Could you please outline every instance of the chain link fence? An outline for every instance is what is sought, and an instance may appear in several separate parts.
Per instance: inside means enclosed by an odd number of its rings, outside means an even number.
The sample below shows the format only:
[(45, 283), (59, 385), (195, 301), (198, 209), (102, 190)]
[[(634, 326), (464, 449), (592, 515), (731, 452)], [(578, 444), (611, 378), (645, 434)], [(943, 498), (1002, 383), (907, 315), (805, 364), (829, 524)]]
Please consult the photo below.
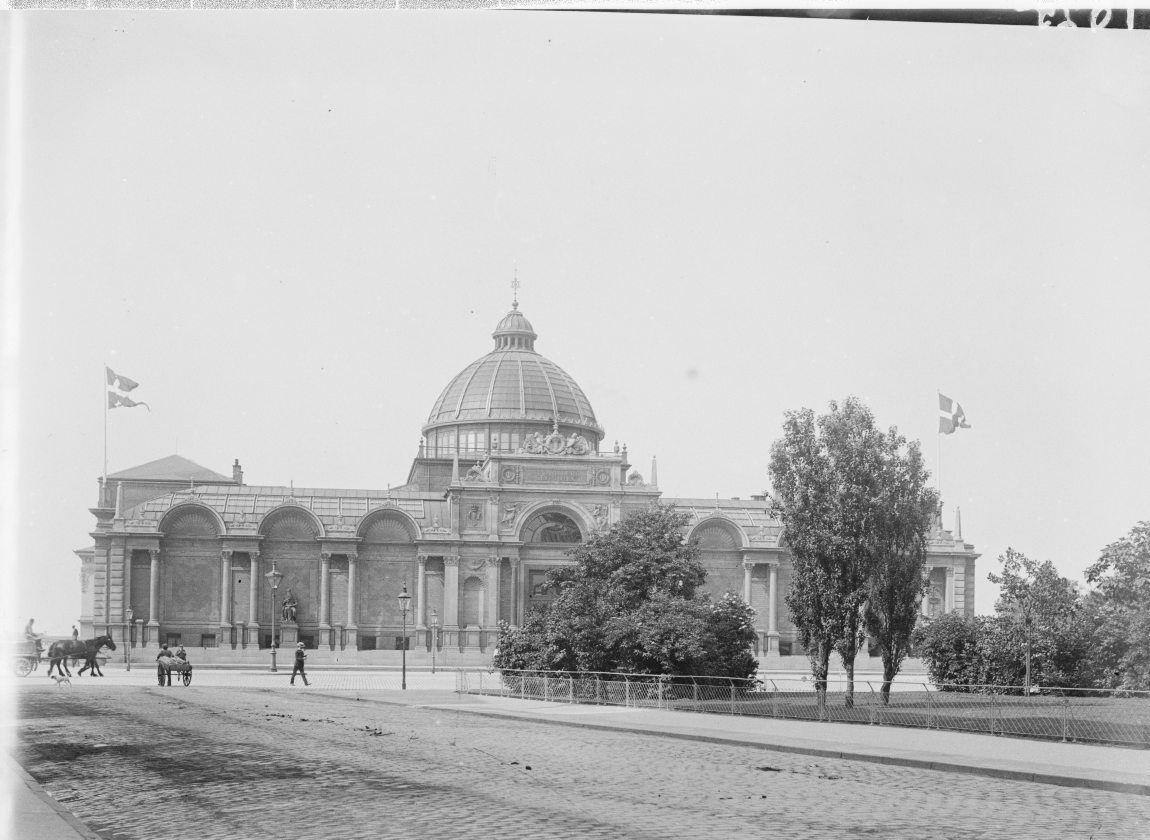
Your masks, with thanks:
[(845, 681), (828, 680), (824, 703), (810, 678), (731, 679), (727, 678), (583, 672), (497, 671), (460, 670), (456, 674), (456, 690), (461, 693), (484, 694), (566, 703), (595, 704), (819, 721), (911, 727), (1067, 741), (1150, 747), (1150, 692), (1092, 689), (1032, 688), (1029, 693), (1017, 686), (966, 686), (895, 682), (884, 699), (880, 682), (856, 679), (851, 693)]

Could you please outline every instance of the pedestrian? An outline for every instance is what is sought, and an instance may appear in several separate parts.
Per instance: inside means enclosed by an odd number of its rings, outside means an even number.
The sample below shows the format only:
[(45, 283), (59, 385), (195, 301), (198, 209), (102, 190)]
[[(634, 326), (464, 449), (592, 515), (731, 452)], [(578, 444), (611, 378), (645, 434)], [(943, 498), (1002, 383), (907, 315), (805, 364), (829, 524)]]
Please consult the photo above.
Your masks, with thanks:
[(305, 660), (307, 656), (305, 652), (305, 646), (303, 642), (299, 642), (296, 647), (294, 664), (290, 682), (291, 686), (295, 684), (295, 677), (297, 673), (302, 677), (305, 686), (309, 685), (304, 666)]
[(72, 637), (73, 641), (79, 641), (79, 632), (76, 626), (74, 624), (72, 627)]
[(167, 643), (164, 643), (156, 657), (157, 665), (157, 675), (160, 686), (164, 686), (166, 677), (166, 685), (171, 687), (171, 674), (170, 670), (172, 654)]

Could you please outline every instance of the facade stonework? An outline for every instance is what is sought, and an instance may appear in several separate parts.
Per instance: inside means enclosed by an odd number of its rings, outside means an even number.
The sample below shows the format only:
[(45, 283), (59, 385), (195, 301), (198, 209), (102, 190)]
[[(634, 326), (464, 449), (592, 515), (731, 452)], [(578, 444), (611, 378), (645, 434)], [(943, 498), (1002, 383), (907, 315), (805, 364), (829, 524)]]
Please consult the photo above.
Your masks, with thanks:
[[(516, 305), (494, 331), (495, 349), (464, 369), (445, 388), (423, 428), (423, 442), (403, 485), (383, 492), (248, 485), (236, 461), (231, 479), (176, 456), (111, 475), (100, 489), (92, 546), (76, 552), (81, 561), (82, 633), (111, 632), (119, 645), (130, 634), (134, 645), (154, 648), (165, 642), (231, 651), (235, 659), (261, 661), (274, 636), (281, 646), (298, 641), (351, 661), (400, 646), (405, 623), (396, 596), (405, 586), (412, 598), (406, 621), (412, 649), (442, 648), (491, 654), (501, 620), (517, 626), (530, 609), (551, 599), (544, 584), (548, 570), (570, 561), (566, 552), (634, 512), (659, 501), (687, 515), (686, 537), (697, 539), (711, 594), (737, 593), (756, 610), (757, 654), (765, 658), (801, 652), (783, 599), (791, 583), (791, 561), (765, 496), (728, 500), (661, 497), (655, 462), (648, 480), (631, 467), (626, 447), (603, 448), (603, 431), (584, 393), (569, 375), (534, 350), (536, 334)], [(921, 609), (928, 617), (956, 610), (973, 615), (975, 552), (959, 532), (945, 530), (939, 515), (929, 539), (930, 586)], [(284, 620), (290, 590), (295, 620)], [(269, 573), (280, 575), (274, 595)]]

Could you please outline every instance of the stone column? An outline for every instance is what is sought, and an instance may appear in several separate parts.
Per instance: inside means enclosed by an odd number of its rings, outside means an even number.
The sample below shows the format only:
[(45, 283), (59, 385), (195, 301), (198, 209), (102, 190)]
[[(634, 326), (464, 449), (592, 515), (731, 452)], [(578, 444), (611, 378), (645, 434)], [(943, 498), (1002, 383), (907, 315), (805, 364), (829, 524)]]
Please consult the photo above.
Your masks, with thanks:
[(331, 637), (329, 617), (330, 552), (321, 552), (320, 556), (321, 562), (320, 593), (319, 614), (318, 618), (319, 630), (319, 636), (318, 645), (330, 645)]
[(778, 561), (769, 564), (768, 607), (768, 653), (777, 654), (779, 637), (778, 624)]
[(160, 549), (155, 549), (149, 550), (150, 560), (149, 605), (149, 617), (147, 625), (149, 629), (149, 643), (158, 646), (159, 624), (159, 609), (158, 586)]
[(511, 624), (518, 626), (521, 622), (521, 618), (520, 591), (522, 586), (521, 575), (522, 561), (517, 557), (510, 558), (511, 574), (511, 615), (509, 618)]
[(499, 618), (498, 612), (500, 585), (501, 557), (496, 556), (486, 558), (486, 594), (487, 610), (485, 618), (486, 624), (493, 627), (497, 626)]
[(417, 556), (418, 564), (416, 588), (416, 606), (415, 621), (416, 629), (426, 629), (427, 625), (426, 614), (426, 569), (427, 555), (421, 554)]
[(249, 619), (245, 630), (247, 646), (259, 648), (258, 597), (259, 565), (259, 551), (251, 551), (249, 555), (250, 564), (249, 587)]
[[(232, 551), (224, 549), (220, 551), (221, 559), (221, 611), (219, 624), (220, 630), (228, 630), (232, 626), (229, 621), (231, 582), (231, 563)], [(224, 646), (225, 640), (221, 638), (219, 642), (220, 648)]]
[(743, 599), (749, 606), (751, 602), (751, 593), (752, 575), (755, 564), (754, 561), (744, 560), (742, 564), (743, 570)]
[(347, 610), (346, 643), (347, 648), (354, 650), (358, 648), (357, 632), (358, 628), (357, 617), (356, 576), (357, 554), (350, 553), (346, 555), (348, 564)]
[(948, 613), (953, 611), (955, 607), (955, 570), (952, 564), (946, 567), (945, 591), (943, 605), (944, 612)]
[(448, 555), (443, 558), (445, 574), (444, 581), (444, 612), (443, 623), (445, 629), (458, 630), (459, 626), (459, 613), (458, 596), (459, 592), (458, 577), (458, 568), (460, 557), (456, 555)]

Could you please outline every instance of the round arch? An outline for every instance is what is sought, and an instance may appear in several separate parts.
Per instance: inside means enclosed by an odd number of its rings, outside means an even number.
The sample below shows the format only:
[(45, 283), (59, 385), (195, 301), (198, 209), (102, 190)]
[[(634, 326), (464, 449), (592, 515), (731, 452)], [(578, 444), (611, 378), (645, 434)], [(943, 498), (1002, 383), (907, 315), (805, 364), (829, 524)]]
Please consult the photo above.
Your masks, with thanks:
[(258, 527), (258, 533), (265, 536), (269, 535), (272, 527), (276, 525), (279, 520), (292, 519), (308, 528), (315, 538), (323, 538), (326, 533), (321, 521), (312, 511), (303, 506), (289, 502), (271, 509), (261, 520)]
[(735, 550), (749, 548), (749, 540), (744, 530), (727, 517), (719, 515), (712, 515), (703, 519), (690, 530), (687, 536), (688, 540), (697, 539), (701, 548), (709, 548), (721, 550)]
[(356, 536), (361, 539), (367, 539), (369, 532), (378, 526), (385, 525), (391, 525), (390, 531), (395, 534), (401, 529), (407, 536), (405, 540), (386, 540), (384, 541), (414, 542), (422, 536), (421, 530), (418, 524), (409, 514), (394, 507), (382, 506), (370, 510), (360, 521), (356, 531)]
[[(222, 517), (211, 507), (199, 501), (186, 501), (175, 505), (165, 513), (158, 526), (159, 532), (165, 536), (173, 536), (183, 522), (187, 522), (191, 526), (188, 535), (209, 537), (226, 535), (227, 529)], [(208, 529), (212, 533), (205, 533)]]
[(585, 543), (593, 532), (593, 526), (584, 512), (576, 506), (554, 501), (538, 502), (522, 511), (518, 520), (515, 524), (515, 532), (519, 540), (525, 543), (538, 544), (542, 541), (532, 541), (529, 531), (533, 529), (533, 522), (539, 516), (551, 513), (557, 514), (569, 520), (579, 531), (579, 543)]

